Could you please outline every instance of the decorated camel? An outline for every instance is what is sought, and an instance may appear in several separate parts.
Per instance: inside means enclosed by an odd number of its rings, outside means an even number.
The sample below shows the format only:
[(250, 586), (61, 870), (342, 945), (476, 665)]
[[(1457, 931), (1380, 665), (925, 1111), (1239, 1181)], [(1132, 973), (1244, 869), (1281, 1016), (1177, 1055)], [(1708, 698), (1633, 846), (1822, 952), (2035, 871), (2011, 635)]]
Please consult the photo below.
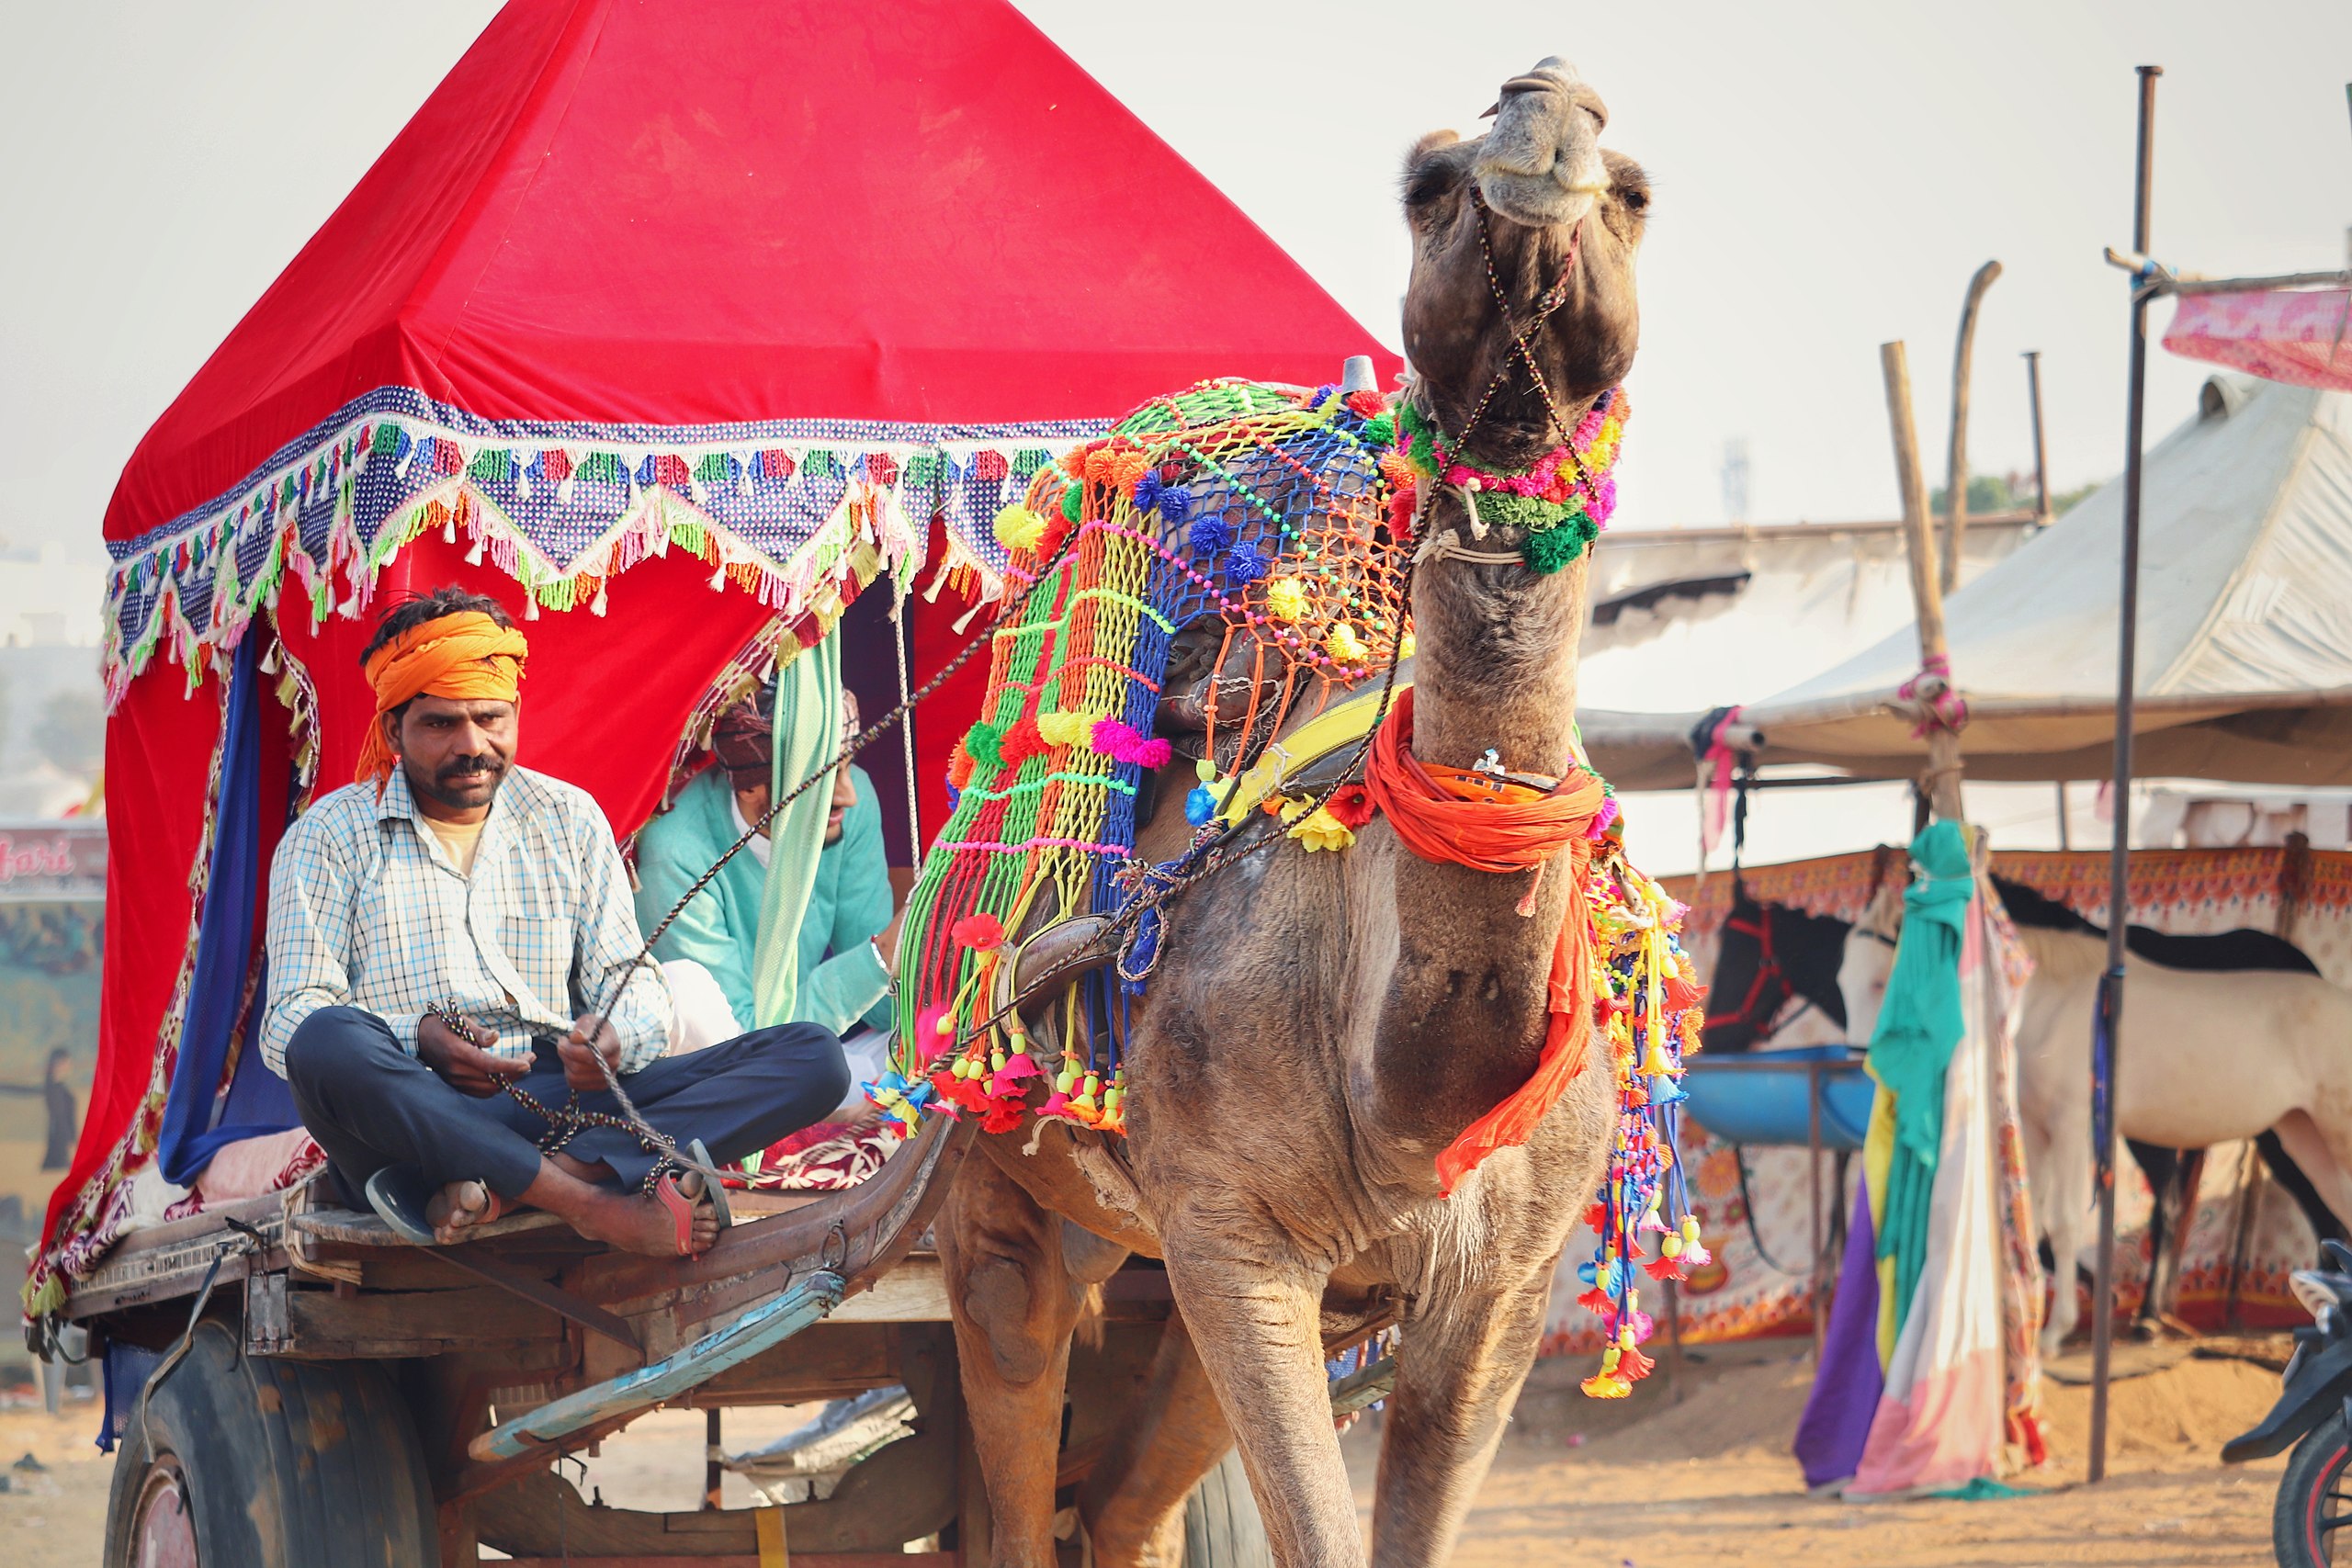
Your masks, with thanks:
[[(1183, 1496), (1236, 1440), (1282, 1564), (1365, 1561), (1326, 1383), (1326, 1349), (1392, 1325), (1398, 1336), (1372, 1539), (1380, 1563), (1442, 1562), (1484, 1474), (1541, 1336), (1555, 1261), (1588, 1205), (1609, 1238), (1586, 1272), (1610, 1347), (1589, 1392), (1615, 1393), (1647, 1367), (1638, 1291), (1694, 1249), (1672, 1222), (1669, 1105), (1695, 992), (1668, 937), (1671, 906), (1619, 857), (1613, 798), (1578, 761), (1573, 720), (1589, 545), (1614, 499), (1610, 478), (1638, 332), (1634, 269), (1649, 194), (1640, 167), (1598, 144), (1607, 113), (1595, 91), (1556, 58), (1505, 84), (1487, 135), (1425, 137), (1407, 160), (1403, 197), (1416, 251), (1403, 322), (1415, 378), (1395, 404), (1368, 390), (1211, 385), (1154, 403), (1044, 474), (997, 525), (1029, 600), (995, 635), (989, 703), (956, 760), (962, 796), (911, 903), (901, 964), (902, 1069), (875, 1088), (887, 1110), (980, 1117), (987, 1131), (937, 1223), (998, 1565), (1048, 1565), (1069, 1348), (1098, 1286), (1133, 1251), (1164, 1258), (1176, 1308), (1153, 1371), (1148, 1413), (1090, 1473), (1080, 1509), (1097, 1563), (1178, 1563)], [(1118, 948), (1077, 990), (1039, 990), (1034, 975)]]

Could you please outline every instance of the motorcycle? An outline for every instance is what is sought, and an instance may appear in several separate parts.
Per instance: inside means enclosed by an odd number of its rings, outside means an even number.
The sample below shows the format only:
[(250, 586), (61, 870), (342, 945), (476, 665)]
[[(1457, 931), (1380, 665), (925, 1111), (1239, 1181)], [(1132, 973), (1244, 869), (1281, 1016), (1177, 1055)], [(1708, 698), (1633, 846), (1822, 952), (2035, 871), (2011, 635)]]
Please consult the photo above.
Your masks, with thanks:
[[(2335, 1537), (2352, 1524), (2352, 1249), (2332, 1239), (2323, 1242), (2325, 1268), (2293, 1271), (2290, 1286), (2314, 1323), (2294, 1330), (2295, 1348), (2284, 1372), (2279, 1398), (2261, 1423), (2222, 1447), (2223, 1462), (2239, 1463), (2269, 1457), (2294, 1446), (2273, 1504), (2274, 1552), (2281, 1568), (2314, 1568), (2337, 1562)], [(2352, 1564), (2352, 1541), (2347, 1541), (2342, 1561)]]

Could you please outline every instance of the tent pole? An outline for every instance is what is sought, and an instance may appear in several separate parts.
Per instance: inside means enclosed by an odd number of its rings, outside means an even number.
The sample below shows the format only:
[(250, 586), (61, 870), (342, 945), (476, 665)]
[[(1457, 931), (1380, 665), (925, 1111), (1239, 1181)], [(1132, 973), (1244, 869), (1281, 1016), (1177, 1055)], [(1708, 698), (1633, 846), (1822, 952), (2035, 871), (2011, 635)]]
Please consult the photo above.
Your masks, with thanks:
[(2047, 476), (2042, 404), (2039, 376), (2040, 351), (2026, 351), (2022, 356), (2027, 362), (2036, 487), (2035, 519), (2038, 527), (2047, 527), (2052, 519)]
[(1947, 594), (1957, 590), (1968, 515), (1966, 440), (1969, 417), (1973, 344), (1981, 301), (1992, 284), (2002, 275), (2002, 265), (1991, 259), (1977, 270), (1969, 285), (1960, 322), (1955, 351), (1948, 453), (1947, 516), (1940, 570), (1940, 590)]
[[(2115, 1115), (2129, 920), (2130, 833), (2143, 458), (2148, 291), (2135, 281), (2132, 302), (2119, 640), (2107, 964), (2093, 1039), (2093, 1134), (2099, 1223), (2093, 1296), (2093, 1375), (2088, 1477), (2095, 1483), (2106, 1475), (2115, 1237)], [(2133, 252), (2146, 256), (2151, 245), (2154, 95), (2161, 66), (2141, 66), (2140, 76)], [(2059, 1260), (2067, 1272), (2064, 1288), (2072, 1286), (2070, 1261)]]
[[(1923, 704), (1939, 694), (1931, 682), (1951, 679), (1944, 668), (1948, 653), (1936, 546), (1918, 449), (1905, 343), (1898, 341), (1881, 344), (1882, 367), (1908, 545), (1909, 574), (1914, 595), (1923, 671), (1917, 692)], [(1928, 773), (1927, 796), (1936, 817), (1956, 821), (1962, 819), (1959, 738), (1952, 729), (1936, 723), (1928, 730)]]

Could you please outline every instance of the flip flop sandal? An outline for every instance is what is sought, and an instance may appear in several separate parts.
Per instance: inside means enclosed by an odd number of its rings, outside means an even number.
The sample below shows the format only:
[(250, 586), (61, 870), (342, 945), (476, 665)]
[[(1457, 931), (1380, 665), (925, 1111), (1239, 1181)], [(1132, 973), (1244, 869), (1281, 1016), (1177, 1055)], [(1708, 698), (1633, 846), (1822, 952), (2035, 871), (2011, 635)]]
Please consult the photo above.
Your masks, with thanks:
[[(428, 1215), (430, 1203), (437, 1191), (415, 1167), (387, 1167), (381, 1168), (366, 1182), (365, 1194), (372, 1209), (395, 1233), (414, 1246), (441, 1246)], [(478, 1226), (494, 1221), (505, 1212), (504, 1201), (484, 1183), (481, 1183), (487, 1197), (487, 1208), (472, 1224)]]
[(687, 1196), (680, 1187), (678, 1175), (663, 1174), (656, 1179), (650, 1190), (653, 1199), (672, 1218), (673, 1224), (675, 1253), (680, 1258), (695, 1258), (701, 1255), (693, 1249), (693, 1225), (699, 1201)]
[[(695, 1172), (702, 1178), (705, 1192), (715, 1209), (717, 1228), (722, 1234), (732, 1226), (731, 1208), (724, 1183), (713, 1181), (699, 1172)], [(684, 1151), (701, 1164), (714, 1169), (720, 1168), (700, 1139), (694, 1139), (684, 1145)]]

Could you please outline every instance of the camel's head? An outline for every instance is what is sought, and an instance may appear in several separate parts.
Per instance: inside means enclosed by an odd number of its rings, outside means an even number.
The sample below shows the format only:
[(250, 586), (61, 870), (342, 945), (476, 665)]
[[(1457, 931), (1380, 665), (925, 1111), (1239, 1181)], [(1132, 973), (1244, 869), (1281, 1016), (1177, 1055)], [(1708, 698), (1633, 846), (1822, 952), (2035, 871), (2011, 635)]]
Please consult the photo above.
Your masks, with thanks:
[[(1481, 394), (1507, 371), (1471, 445), (1505, 459), (1552, 445), (1542, 392), (1514, 359), (1510, 332), (1536, 316), (1551, 290), (1561, 299), (1531, 344), (1563, 417), (1569, 417), (1626, 375), (1639, 337), (1634, 267), (1650, 199), (1647, 180), (1638, 164), (1599, 144), (1608, 112), (1598, 94), (1566, 61), (1555, 56), (1503, 85), (1489, 132), (1468, 142), (1445, 130), (1424, 138), (1408, 155), (1403, 194), (1416, 251), (1403, 317), (1406, 350), (1443, 428), (1460, 431)], [(1508, 324), (1497, 291), (1510, 303)]]

